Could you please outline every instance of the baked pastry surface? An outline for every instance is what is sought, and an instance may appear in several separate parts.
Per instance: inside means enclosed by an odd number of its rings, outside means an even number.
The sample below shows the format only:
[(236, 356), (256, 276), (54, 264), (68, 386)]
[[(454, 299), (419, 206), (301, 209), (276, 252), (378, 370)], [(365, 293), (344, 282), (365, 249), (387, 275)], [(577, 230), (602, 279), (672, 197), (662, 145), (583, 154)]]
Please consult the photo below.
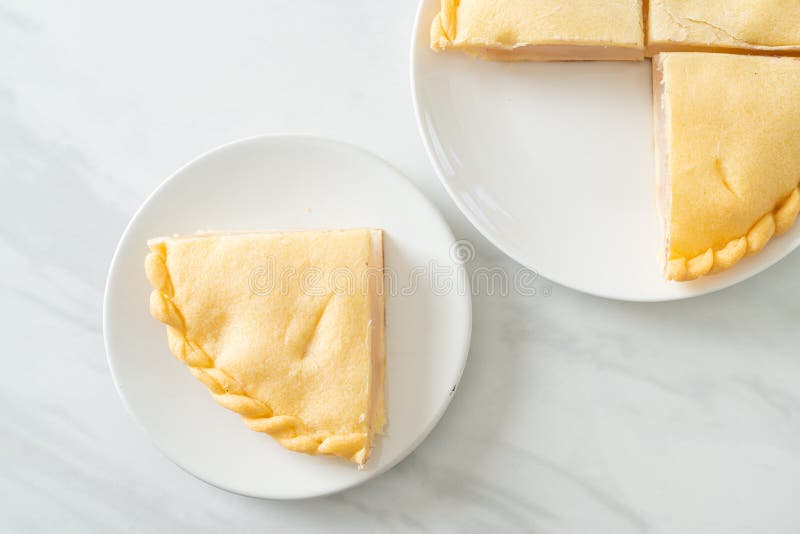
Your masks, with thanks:
[(666, 51), (734, 51), (752, 53), (782, 55), (800, 55), (800, 4), (795, 0), (649, 0), (647, 19), (647, 56)]
[(727, 269), (745, 256), (760, 251), (772, 237), (788, 230), (794, 222), (800, 206), (800, 59), (708, 53), (663, 53), (654, 59), (657, 172), (660, 210), (663, 216), (665, 236), (665, 274), (668, 279), (682, 281)]
[(548, 61), (581, 60), (642, 60), (644, 52), (643, 9), (641, 0), (442, 0), (440, 13), (434, 18), (431, 28), (431, 47), (436, 50), (455, 49), (486, 59), (509, 61), (539, 60)]
[(363, 465), (368, 460), (374, 435), (381, 432), (385, 422), (383, 387), (384, 375), (384, 328), (382, 231), (372, 229), (207, 235), (158, 238), (148, 242), (151, 251), (146, 260), (146, 274), (153, 287), (149, 307), (154, 317), (166, 325), (170, 349), (209, 390), (216, 402), (240, 415), (251, 429), (269, 434), (287, 449), (313, 454), (333, 454)]

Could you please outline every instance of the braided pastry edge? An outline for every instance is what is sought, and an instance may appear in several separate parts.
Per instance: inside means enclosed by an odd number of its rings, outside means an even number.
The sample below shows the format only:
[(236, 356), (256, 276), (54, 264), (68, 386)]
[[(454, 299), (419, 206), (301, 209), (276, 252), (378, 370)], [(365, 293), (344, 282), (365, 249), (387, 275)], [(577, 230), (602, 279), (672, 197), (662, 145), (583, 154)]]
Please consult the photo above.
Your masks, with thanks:
[(800, 187), (796, 187), (775, 209), (762, 216), (744, 236), (730, 240), (724, 247), (716, 250), (711, 247), (703, 253), (692, 258), (678, 257), (670, 259), (666, 266), (666, 278), (675, 281), (690, 281), (707, 274), (713, 274), (729, 268), (746, 256), (751, 255), (759, 251), (775, 236), (781, 235), (790, 229), (794, 223), (800, 211)]
[(339, 456), (362, 466), (367, 460), (369, 451), (366, 433), (335, 434), (319, 431), (312, 432), (300, 417), (275, 414), (268, 404), (247, 394), (241, 384), (223, 370), (215, 367), (214, 359), (207, 354), (200, 345), (187, 338), (184, 317), (177, 305), (173, 302), (174, 289), (166, 263), (166, 244), (158, 241), (148, 242), (151, 252), (146, 256), (145, 267), (146, 275), (154, 289), (150, 296), (150, 311), (153, 317), (166, 325), (170, 351), (188, 366), (192, 374), (205, 385), (216, 402), (241, 416), (244, 423), (253, 431), (267, 433), (287, 449), (312, 455), (323, 454)]

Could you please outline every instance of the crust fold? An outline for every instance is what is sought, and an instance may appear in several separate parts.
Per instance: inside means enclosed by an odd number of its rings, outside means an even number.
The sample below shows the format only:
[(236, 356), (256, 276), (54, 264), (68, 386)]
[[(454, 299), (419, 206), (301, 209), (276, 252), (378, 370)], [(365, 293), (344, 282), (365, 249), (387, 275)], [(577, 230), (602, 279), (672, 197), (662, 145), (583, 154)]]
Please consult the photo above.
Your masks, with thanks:
[(800, 211), (800, 186), (798, 186), (772, 211), (766, 214), (757, 221), (746, 235), (729, 241), (725, 246), (717, 250), (710, 248), (703, 253), (692, 258), (674, 257), (667, 262), (666, 276), (669, 280), (678, 281), (689, 281), (704, 275), (718, 272), (728, 269), (744, 257), (760, 251), (772, 238), (788, 231), (794, 223)]

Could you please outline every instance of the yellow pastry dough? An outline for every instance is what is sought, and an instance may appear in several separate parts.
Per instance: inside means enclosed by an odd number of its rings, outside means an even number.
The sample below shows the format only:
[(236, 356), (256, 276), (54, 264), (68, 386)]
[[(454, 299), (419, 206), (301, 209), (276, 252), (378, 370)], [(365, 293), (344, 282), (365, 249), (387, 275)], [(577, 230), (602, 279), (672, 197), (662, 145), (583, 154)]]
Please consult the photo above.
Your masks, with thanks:
[(431, 46), (434, 50), (457, 49), (481, 58), (508, 61), (541, 60), (561, 61), (566, 60), (643, 60), (644, 44), (642, 0), (442, 0), (440, 13), (434, 18), (431, 28)]
[(786, 55), (800, 55), (800, 2), (796, 0), (649, 0), (647, 23), (647, 51), (649, 56), (666, 51), (732, 51)]
[(313, 454), (331, 454), (362, 464), (368, 461), (374, 434), (381, 432), (385, 421), (383, 389), (384, 373), (384, 331), (382, 231), (370, 229), (207, 235), (152, 239), (148, 244), (151, 250), (146, 260), (146, 273), (154, 289), (149, 303), (152, 316), (166, 324), (170, 349), (210, 391), (217, 403), (239, 414), (251, 429), (269, 434), (287, 449)]
[(800, 206), (800, 59), (688, 52), (659, 54), (654, 61), (657, 151), (659, 162), (657, 171), (666, 239), (666, 277), (680, 282), (728, 268), (745, 256), (759, 251), (772, 237), (788, 230), (794, 222)]

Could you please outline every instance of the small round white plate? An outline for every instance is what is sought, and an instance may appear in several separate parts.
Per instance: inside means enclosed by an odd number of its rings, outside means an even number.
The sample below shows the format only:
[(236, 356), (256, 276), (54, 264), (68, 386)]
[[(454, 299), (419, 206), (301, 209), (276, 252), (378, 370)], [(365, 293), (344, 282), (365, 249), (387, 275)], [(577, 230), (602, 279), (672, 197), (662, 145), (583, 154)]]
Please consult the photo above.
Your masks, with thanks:
[[(397, 464), (421, 442), (438, 421), (452, 397), (466, 361), (471, 329), (471, 297), (464, 283), (463, 267), (450, 251), (455, 239), (435, 207), (406, 179), (381, 159), (349, 145), (315, 138), (295, 136), (262, 136), (225, 145), (194, 160), (165, 181), (139, 209), (121, 239), (109, 271), (104, 304), (104, 332), (108, 359), (117, 388), (131, 413), (166, 455), (185, 470), (217, 487), (248, 496), (287, 499), (324, 495), (351, 487), (375, 476)], [(161, 235), (190, 234), (199, 231), (230, 231), (364, 227), (373, 226), (385, 229), (385, 265), (393, 281), (386, 286), (387, 354), (386, 393), (388, 424), (364, 471), (338, 458), (306, 455), (285, 450), (268, 436), (246, 429), (238, 416), (216, 404), (205, 389), (169, 351), (164, 327), (147, 312), (150, 288), (143, 271), (147, 239)]]
[(743, 280), (772, 265), (800, 245), (800, 225), (726, 272), (687, 283), (667, 283), (661, 277), (658, 258), (663, 246), (655, 209), (651, 62), (505, 63), (476, 60), (460, 53), (435, 53), (429, 49), (429, 26), (440, 5), (440, 0), (421, 0), (411, 50), (412, 92), (421, 133), (434, 167), (454, 201), (479, 231), (512, 258), (555, 282), (594, 295), (625, 300), (655, 301), (685, 298), (721, 289)]

